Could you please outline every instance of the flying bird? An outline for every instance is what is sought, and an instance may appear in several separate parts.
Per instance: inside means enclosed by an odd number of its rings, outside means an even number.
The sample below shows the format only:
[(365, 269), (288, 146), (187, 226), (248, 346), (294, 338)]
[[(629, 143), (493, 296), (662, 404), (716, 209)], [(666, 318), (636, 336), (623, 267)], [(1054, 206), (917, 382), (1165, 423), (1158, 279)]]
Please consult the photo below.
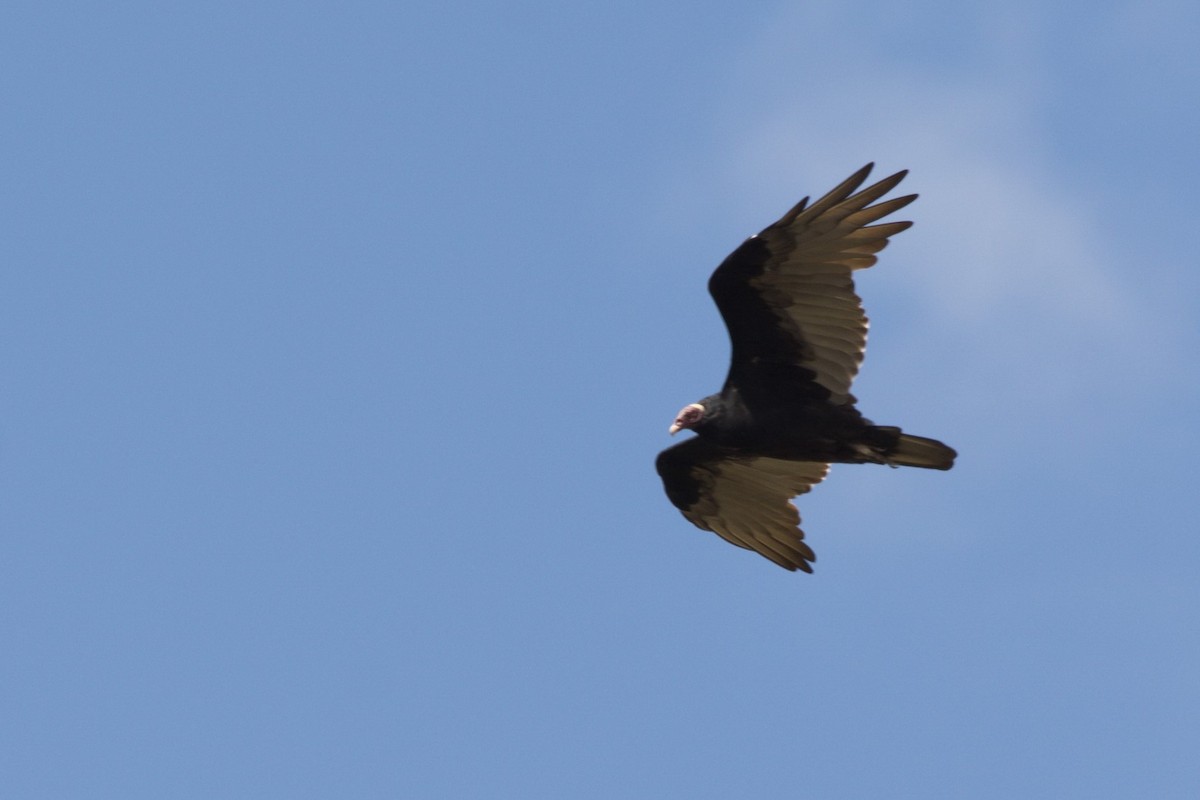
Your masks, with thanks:
[(671, 435), (688, 428), (697, 435), (660, 453), (655, 463), (668, 497), (690, 522), (789, 570), (811, 572), (815, 554), (805, 542), (798, 511), (790, 501), (824, 479), (831, 463), (870, 463), (949, 470), (957, 452), (939, 441), (904, 433), (899, 427), (877, 426), (858, 412), (850, 387), (864, 356), (868, 322), (854, 287), (852, 271), (873, 266), (889, 238), (912, 226), (910, 221), (871, 224), (915, 201), (915, 193), (876, 203), (908, 174), (904, 170), (859, 191), (874, 165), (867, 164), (811, 206), (806, 197), (779, 220), (740, 245), (713, 273), (707, 285), (726, 325), (732, 344), (731, 364), (722, 391), (683, 407), (668, 430)]

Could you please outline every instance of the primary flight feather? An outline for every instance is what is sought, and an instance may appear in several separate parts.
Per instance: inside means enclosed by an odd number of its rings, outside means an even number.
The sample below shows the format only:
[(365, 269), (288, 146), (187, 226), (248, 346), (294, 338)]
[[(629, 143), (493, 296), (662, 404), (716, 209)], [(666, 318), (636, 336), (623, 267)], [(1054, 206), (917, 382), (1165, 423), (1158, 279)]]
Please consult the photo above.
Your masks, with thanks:
[(872, 463), (946, 470), (952, 467), (957, 452), (938, 441), (903, 433), (899, 427), (876, 426), (861, 415), (849, 390), (864, 355), (868, 322), (853, 285), (852, 271), (872, 266), (891, 236), (911, 227), (910, 221), (873, 224), (917, 199), (915, 194), (877, 202), (901, 182), (904, 170), (859, 191), (874, 165), (869, 163), (811, 206), (804, 199), (778, 221), (744, 242), (713, 272), (708, 287), (729, 332), (732, 346), (731, 365), (722, 391), (682, 408), (669, 429), (671, 434), (690, 428), (697, 436), (661, 452), (655, 464), (669, 499), (690, 522), (789, 569), (811, 572), (815, 554), (803, 540), (799, 515), (791, 500), (825, 478), (830, 463)]

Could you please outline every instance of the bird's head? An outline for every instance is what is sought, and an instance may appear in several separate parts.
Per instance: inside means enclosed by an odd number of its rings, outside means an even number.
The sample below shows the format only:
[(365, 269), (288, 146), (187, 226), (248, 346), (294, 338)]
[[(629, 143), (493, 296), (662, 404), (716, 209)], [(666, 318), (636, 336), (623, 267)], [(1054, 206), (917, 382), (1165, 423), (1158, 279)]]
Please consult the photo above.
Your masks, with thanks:
[(669, 434), (673, 435), (680, 430), (693, 428), (704, 419), (705, 411), (705, 407), (698, 403), (692, 403), (680, 410), (669, 429)]

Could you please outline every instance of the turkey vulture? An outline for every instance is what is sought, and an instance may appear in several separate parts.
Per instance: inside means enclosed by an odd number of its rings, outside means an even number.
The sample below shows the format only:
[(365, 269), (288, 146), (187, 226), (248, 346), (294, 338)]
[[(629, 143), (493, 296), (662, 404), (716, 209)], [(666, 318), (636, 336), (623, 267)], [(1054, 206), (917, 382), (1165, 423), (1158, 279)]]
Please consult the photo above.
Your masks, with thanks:
[(875, 425), (858, 411), (849, 389), (863, 357), (868, 323), (852, 280), (853, 270), (871, 267), (891, 236), (911, 227), (911, 222), (873, 223), (916, 200), (915, 194), (875, 203), (903, 180), (904, 170), (857, 192), (874, 165), (869, 163), (810, 207), (806, 197), (778, 221), (744, 242), (712, 273), (708, 288), (723, 318), (732, 343), (731, 364), (722, 391), (683, 407), (668, 430), (671, 434), (691, 428), (697, 436), (660, 452), (655, 464), (669, 499), (697, 527), (714, 532), (733, 544), (752, 550), (787, 569), (811, 572), (815, 554), (803, 540), (799, 515), (790, 498), (808, 491), (826, 476), (830, 463), (872, 463), (949, 470), (957, 453), (939, 441), (903, 433), (899, 427)]

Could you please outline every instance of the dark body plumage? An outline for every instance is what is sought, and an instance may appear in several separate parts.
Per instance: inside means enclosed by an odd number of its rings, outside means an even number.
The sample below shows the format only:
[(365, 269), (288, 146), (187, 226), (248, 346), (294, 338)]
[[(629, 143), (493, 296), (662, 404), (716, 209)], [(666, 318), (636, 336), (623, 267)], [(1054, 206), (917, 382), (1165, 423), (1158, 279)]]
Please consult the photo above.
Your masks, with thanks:
[(852, 270), (871, 267), (891, 236), (912, 226), (910, 222), (870, 224), (911, 203), (916, 194), (875, 203), (898, 184), (907, 173), (900, 172), (856, 193), (874, 165), (868, 164), (810, 207), (805, 199), (774, 224), (742, 244), (714, 271), (708, 286), (726, 325), (732, 344), (731, 366), (721, 391), (683, 409), (671, 429), (691, 428), (697, 436), (663, 451), (655, 463), (669, 498), (691, 522), (790, 569), (810, 571), (815, 555), (804, 542), (798, 513), (789, 498), (807, 491), (825, 477), (830, 463), (873, 463), (949, 470), (957, 453), (938, 441), (904, 434), (898, 427), (876, 426), (861, 415), (849, 390), (865, 350), (867, 320), (853, 285)]

